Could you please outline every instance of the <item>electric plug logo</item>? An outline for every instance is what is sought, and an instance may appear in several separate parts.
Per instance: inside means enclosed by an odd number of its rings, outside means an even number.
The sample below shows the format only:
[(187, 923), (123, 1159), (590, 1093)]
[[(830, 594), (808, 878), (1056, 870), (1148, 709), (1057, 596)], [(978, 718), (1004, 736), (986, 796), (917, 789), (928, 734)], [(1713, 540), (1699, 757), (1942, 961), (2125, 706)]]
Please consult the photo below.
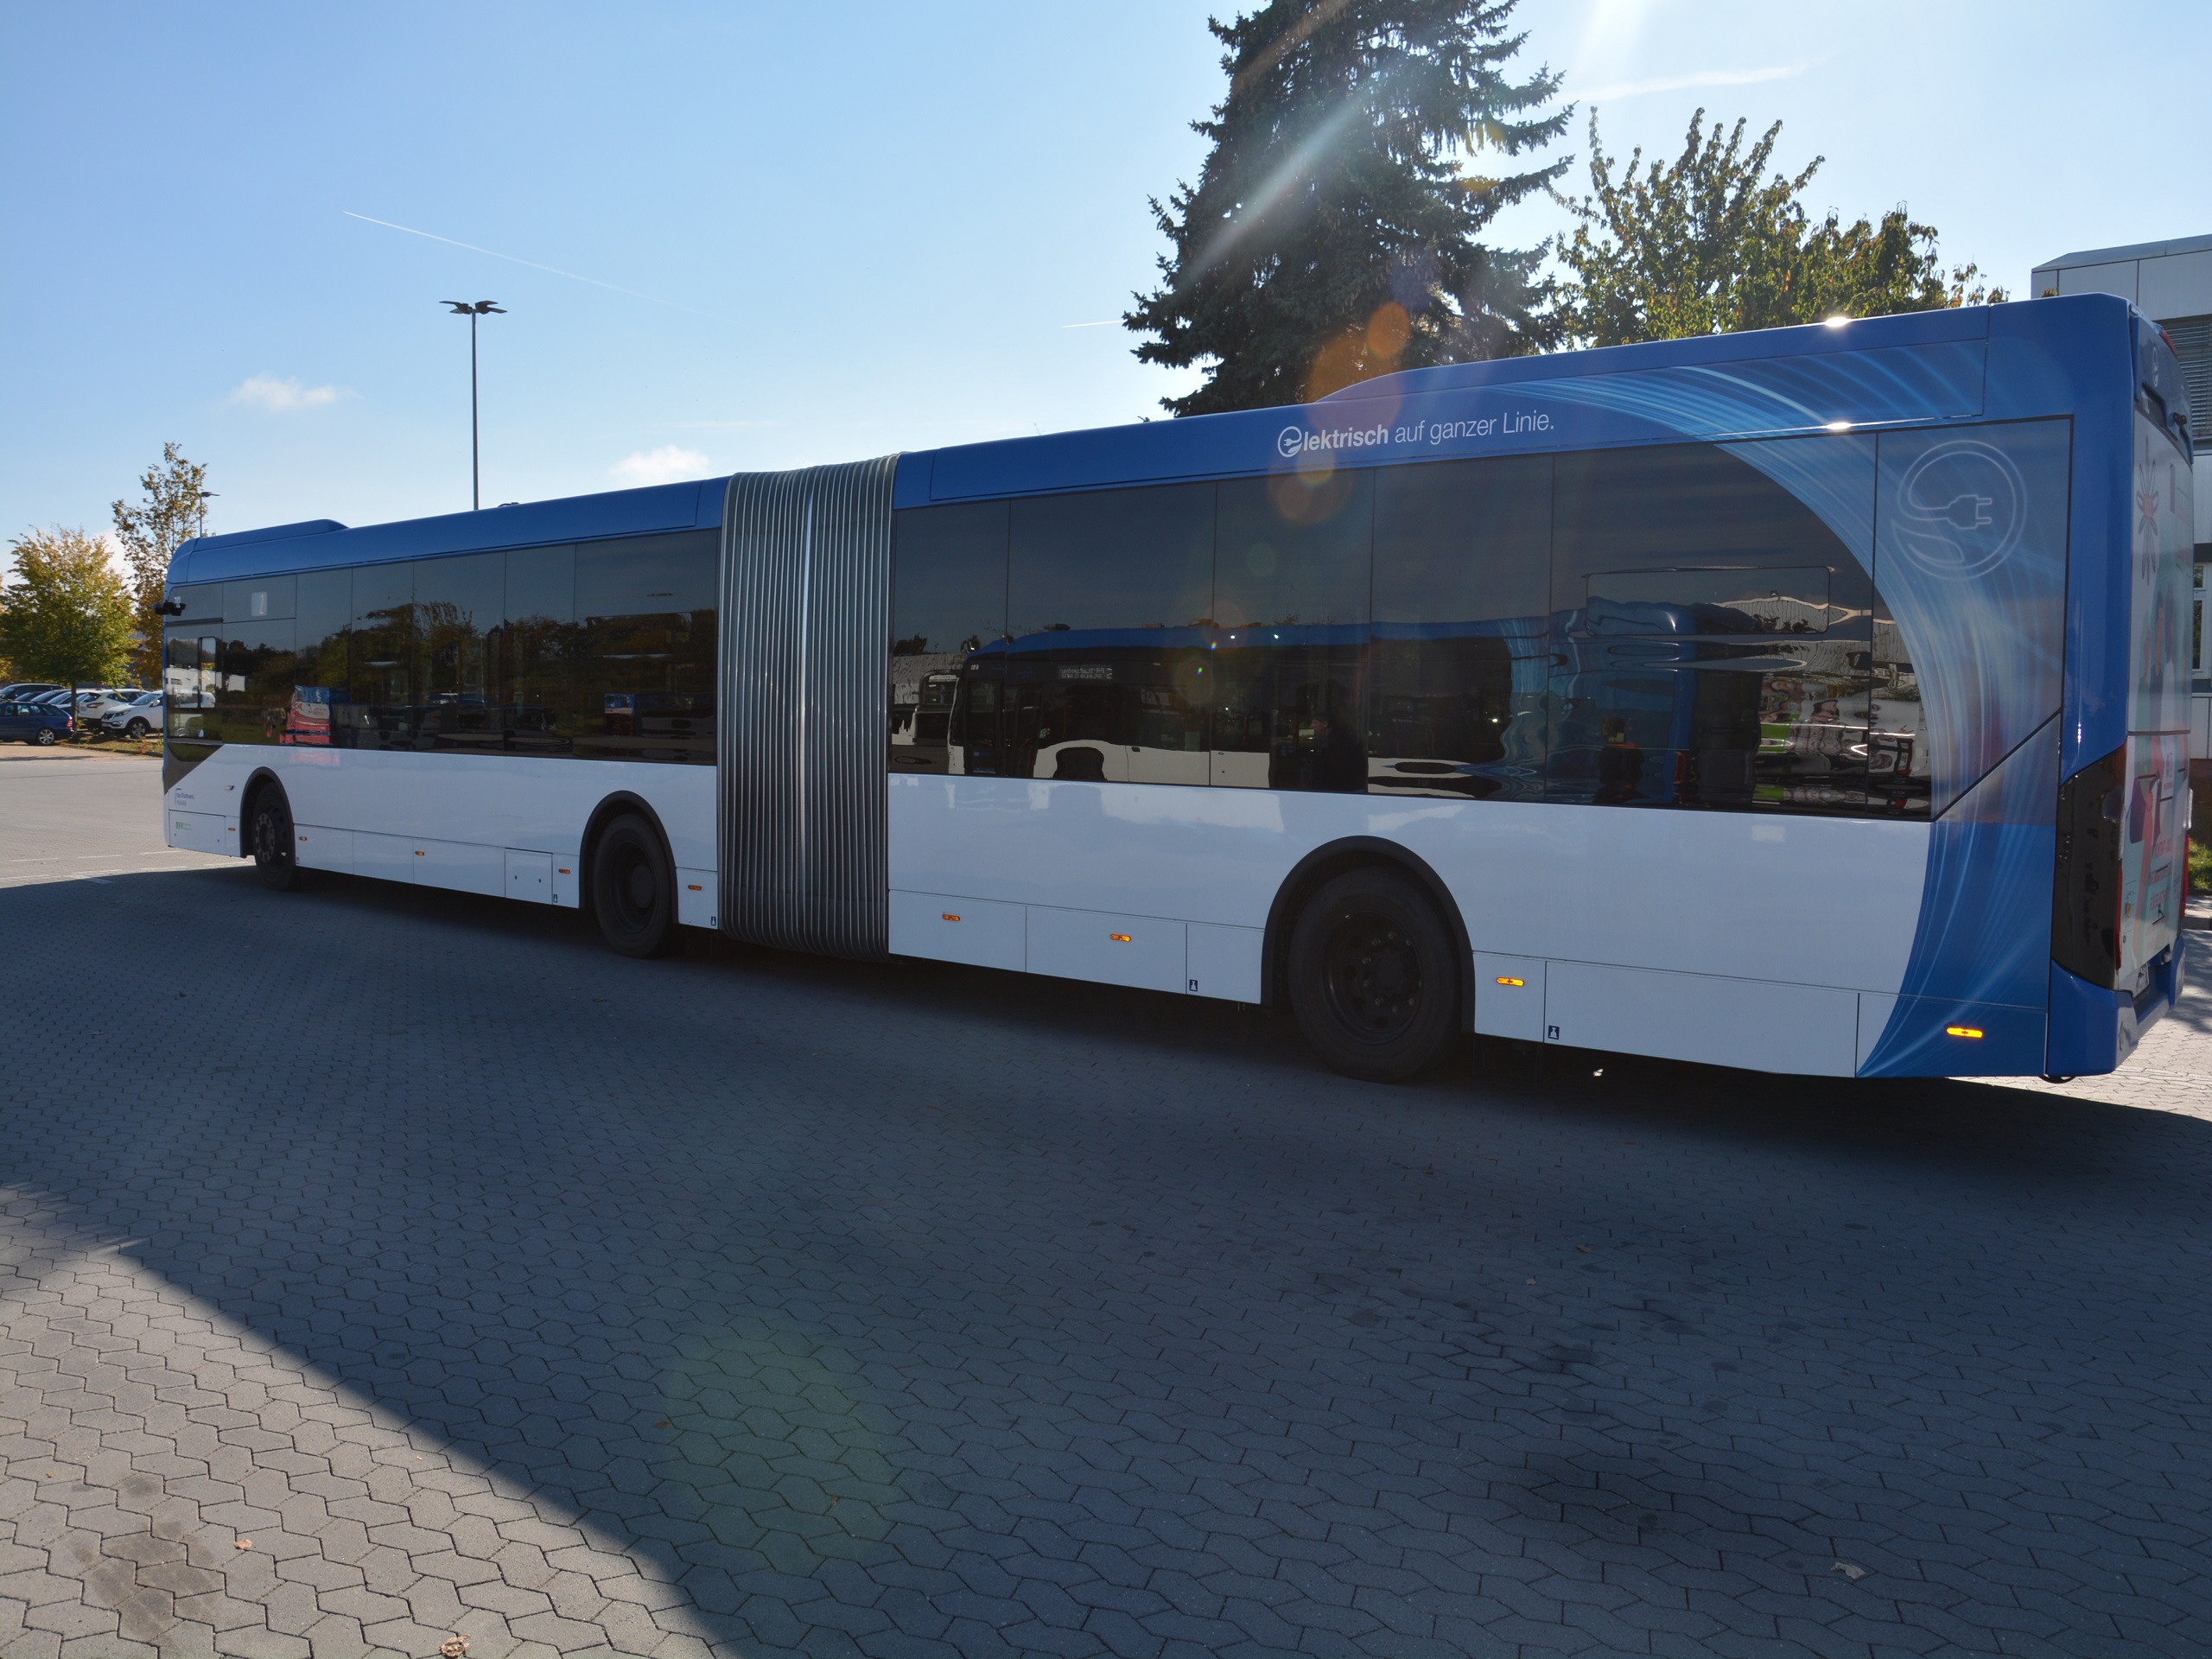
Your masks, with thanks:
[(1973, 440), (1956, 440), (1936, 445), (1914, 461), (1900, 478), (1895, 489), (1893, 538), (1899, 551), (1927, 574), (1948, 581), (1963, 581), (1986, 574), (2003, 563), (2018, 546), (2025, 524), (2026, 485), (2012, 460), (1991, 444)]

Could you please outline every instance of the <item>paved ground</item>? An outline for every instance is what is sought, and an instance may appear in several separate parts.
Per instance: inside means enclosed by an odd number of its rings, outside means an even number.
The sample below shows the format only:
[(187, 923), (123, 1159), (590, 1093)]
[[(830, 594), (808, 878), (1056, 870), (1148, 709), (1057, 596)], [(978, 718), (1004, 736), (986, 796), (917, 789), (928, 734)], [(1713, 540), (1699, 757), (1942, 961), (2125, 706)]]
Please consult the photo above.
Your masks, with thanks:
[(2119, 1081), (2052, 1094), (1972, 1084), (1828, 1085), (1578, 1055), (1486, 1052), (1453, 1077), (1391, 1090), (1317, 1071), (1282, 1023), (1228, 1008), (938, 969), (861, 969), (733, 950), (645, 964), (604, 954), (575, 917), (350, 881), (270, 896), (238, 868), (154, 853), (157, 781), (129, 761), (0, 766), (0, 857), (14, 859), (0, 904), (22, 1019), (0, 1071), (0, 1654), (432, 1654), (459, 1632), (471, 1654), (781, 1655), (2196, 1654), (2212, 1650), (2211, 1004), (2199, 995)]

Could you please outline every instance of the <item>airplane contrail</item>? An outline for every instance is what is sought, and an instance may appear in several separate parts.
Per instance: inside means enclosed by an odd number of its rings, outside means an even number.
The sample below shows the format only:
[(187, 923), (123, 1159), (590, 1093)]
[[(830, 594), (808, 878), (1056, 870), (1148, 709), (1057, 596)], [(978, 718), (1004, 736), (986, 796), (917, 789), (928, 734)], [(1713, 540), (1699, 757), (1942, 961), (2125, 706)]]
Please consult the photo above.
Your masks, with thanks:
[(342, 215), (510, 262), (716, 321), (728, 324), (731, 320), (671, 301), (584, 276), (430, 232), (343, 209)]

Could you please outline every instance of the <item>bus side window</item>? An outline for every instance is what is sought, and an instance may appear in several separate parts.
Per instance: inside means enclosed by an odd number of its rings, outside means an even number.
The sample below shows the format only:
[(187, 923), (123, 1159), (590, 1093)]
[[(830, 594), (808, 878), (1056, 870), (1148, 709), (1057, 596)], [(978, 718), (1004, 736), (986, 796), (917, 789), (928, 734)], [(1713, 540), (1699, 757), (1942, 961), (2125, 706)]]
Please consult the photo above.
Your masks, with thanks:
[(1215, 565), (1216, 647), (1209, 659), (1211, 782), (1218, 785), (1344, 792), (1360, 792), (1367, 787), (1367, 677), (1375, 493), (1373, 471), (1338, 470), (1313, 479), (1294, 471), (1221, 484)]
[(578, 719), (573, 752), (582, 757), (714, 764), (720, 535), (715, 531), (693, 531), (576, 544), (575, 592)]
[(1688, 445), (1562, 454), (1555, 467), (1548, 798), (1586, 804), (1813, 813), (1866, 811), (1873, 602), (1869, 547), (1847, 546), (1843, 536), (1871, 537), (1875, 457), (1871, 438), (1847, 435), (1731, 446)]
[[(952, 760), (958, 740), (950, 735), (955, 690), (970, 653), (1004, 639), (1008, 505), (1002, 501), (908, 509), (896, 515), (893, 547), (893, 624), (888, 677), (888, 766), (892, 772), (935, 773), (962, 770)], [(989, 716), (995, 721), (995, 690)]]
[(1009, 537), (1007, 702), (1003, 770), (1016, 775), (1067, 781), (1205, 785), (1208, 780), (1200, 712), (1213, 578), (1215, 486), (1202, 483), (1153, 486), (1014, 501)]
[(1544, 749), (1543, 696), (1549, 664), (1548, 600), (1552, 505), (1549, 455), (1432, 463), (1386, 469), (1378, 479), (1369, 727), (1370, 788), (1376, 791), (1465, 798), (1535, 798), (1541, 795)]
[(999, 775), (1001, 770), (1001, 715), (1002, 664), (995, 662), (972, 663), (962, 673), (948, 721), (948, 772), (966, 775)]

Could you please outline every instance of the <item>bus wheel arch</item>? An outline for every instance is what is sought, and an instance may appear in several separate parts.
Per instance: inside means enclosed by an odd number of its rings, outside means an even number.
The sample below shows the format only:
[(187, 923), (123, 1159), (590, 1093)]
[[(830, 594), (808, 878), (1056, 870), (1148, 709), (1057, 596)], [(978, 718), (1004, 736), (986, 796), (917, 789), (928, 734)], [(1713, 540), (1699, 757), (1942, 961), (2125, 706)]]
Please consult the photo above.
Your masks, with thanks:
[(286, 790), (272, 768), (258, 767), (245, 784), (239, 813), (240, 855), (251, 860), (264, 885), (279, 892), (297, 888), (301, 878), (296, 853), (296, 832)]
[[(651, 804), (630, 791), (619, 791), (603, 798), (594, 809), (583, 834), (578, 863), (578, 908), (594, 914), (608, 945), (623, 954), (645, 957), (664, 954), (676, 944), (676, 863), (664, 823)], [(601, 868), (603, 857), (649, 868), (659, 903), (608, 905), (600, 889), (613, 873)]]
[(1262, 997), (1263, 1005), (1276, 1007), (1295, 1005), (1291, 991), (1291, 957), (1301, 917), (1338, 880), (1363, 871), (1386, 874), (1404, 883), (1427, 905), (1442, 927), (1455, 983), (1448, 1030), (1472, 1030), (1471, 944), (1458, 906), (1446, 886), (1426, 861), (1398, 844), (1378, 837), (1356, 836), (1329, 842), (1303, 857), (1281, 884), (1268, 913), (1263, 939)]

